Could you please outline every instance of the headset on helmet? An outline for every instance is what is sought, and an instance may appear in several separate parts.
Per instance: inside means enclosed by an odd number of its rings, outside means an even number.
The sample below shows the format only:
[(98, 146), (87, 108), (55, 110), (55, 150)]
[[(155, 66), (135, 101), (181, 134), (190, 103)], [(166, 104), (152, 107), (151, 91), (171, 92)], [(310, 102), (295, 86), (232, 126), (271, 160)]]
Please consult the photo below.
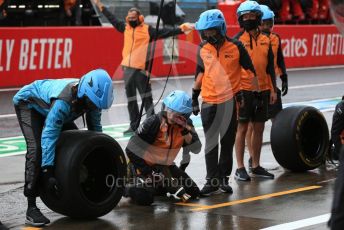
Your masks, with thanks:
[(242, 20), (242, 15), (253, 12), (254, 14), (255, 12), (258, 16), (258, 20), (261, 21), (262, 13), (260, 6), (256, 1), (246, 1), (241, 3), (237, 10), (237, 16), (240, 24)]
[(84, 75), (80, 80), (78, 88), (77, 97), (80, 98), (86, 96), (100, 109), (108, 109), (112, 105), (114, 97), (113, 94), (113, 90), (112, 81), (109, 75), (105, 70), (101, 69), (98, 69), (91, 71)]
[(274, 13), (268, 6), (264, 5), (260, 5), (261, 10), (263, 14), (262, 17), (263, 22), (265, 20), (274, 20), (275, 13), (274, 15)]
[[(128, 12), (132, 12), (134, 11), (138, 14), (138, 18), (139, 24), (143, 23), (144, 21), (144, 17), (141, 13), (141, 12), (138, 8), (134, 7), (132, 8), (130, 8)], [(129, 19), (127, 15), (126, 18), (126, 22), (129, 23)]]
[(202, 13), (201, 14), (198, 21), (196, 22), (195, 29), (199, 31), (215, 28), (219, 30), (222, 36), (226, 36), (226, 24), (223, 13), (220, 10), (216, 9), (211, 9), (213, 10), (208, 10)]
[(162, 107), (163, 109), (167, 108), (173, 111), (181, 114), (187, 118), (191, 115), (192, 109), (192, 101), (190, 97), (186, 92), (178, 90), (174, 90), (176, 91), (172, 91), (169, 95), (164, 98)]

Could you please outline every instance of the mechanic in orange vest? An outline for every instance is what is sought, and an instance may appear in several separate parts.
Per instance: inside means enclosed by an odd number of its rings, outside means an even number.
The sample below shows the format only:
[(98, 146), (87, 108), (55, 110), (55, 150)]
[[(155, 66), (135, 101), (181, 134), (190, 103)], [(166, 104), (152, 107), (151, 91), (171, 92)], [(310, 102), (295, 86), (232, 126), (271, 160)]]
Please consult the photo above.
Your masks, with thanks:
[[(240, 41), (226, 37), (226, 23), (223, 15), (220, 10), (214, 9), (203, 12), (196, 23), (196, 28), (199, 32), (203, 41), (200, 45), (197, 56), (197, 63), (193, 93), (193, 113), (196, 115), (200, 112), (198, 98), (201, 93), (203, 102), (201, 108), (201, 117), (205, 135), (205, 156), (207, 173), (206, 178), (206, 183), (201, 191), (201, 195), (206, 196), (219, 192), (228, 193), (232, 193), (232, 189), (228, 181), (230, 175), (232, 170), (233, 158), (233, 149), (237, 124), (236, 102), (234, 98), (240, 89), (243, 81), (242, 68), (246, 69), (250, 75), (245, 77), (253, 77), (255, 72), (252, 62), (247, 52)], [(219, 150), (219, 144), (221, 144), (221, 150)]]
[(169, 193), (176, 199), (180, 199), (185, 202), (190, 198), (198, 198), (200, 190), (195, 182), (182, 170), (175, 165), (174, 161), (182, 146), (188, 146), (190, 151), (197, 154), (201, 149), (201, 143), (190, 118), (192, 111), (192, 101), (189, 95), (185, 91), (176, 90), (171, 92), (168, 96), (164, 98), (162, 106), (162, 111), (145, 119), (145, 120), (136, 131), (129, 141), (125, 150), (127, 155), (134, 167), (135, 174), (142, 180), (147, 188), (147, 190), (139, 193), (134, 190), (140, 190), (140, 187), (133, 187), (129, 193), (130, 197), (139, 204), (149, 205), (152, 202), (142, 201), (143, 197), (152, 197), (145, 194), (153, 190), (160, 188)]
[[(288, 91), (288, 77), (284, 60), (284, 56), (282, 51), (281, 40), (278, 34), (271, 32), (274, 24), (274, 15), (273, 11), (271, 11), (269, 7), (265, 5), (260, 5), (261, 9), (263, 13), (261, 27), (260, 25), (260, 30), (269, 36), (271, 43), (272, 50), (274, 55), (274, 62), (276, 78), (279, 75), (282, 82), (282, 91), (277, 87), (277, 101), (273, 104), (269, 104), (268, 109), (268, 117), (273, 121), (275, 117), (282, 109), (282, 103), (281, 96), (285, 96)], [(246, 136), (246, 141), (250, 155), (252, 155), (252, 147), (251, 143), (252, 137), (252, 125), (249, 125), (248, 130)], [(249, 171), (252, 167), (252, 160), (250, 157), (249, 162)]]
[[(265, 122), (268, 120), (268, 103), (273, 104), (276, 100), (276, 84), (274, 64), (274, 57), (269, 37), (261, 32), (258, 27), (261, 23), (262, 13), (260, 6), (256, 1), (246, 1), (241, 4), (237, 10), (238, 21), (243, 30), (235, 37), (242, 42), (251, 57), (256, 73), (257, 78), (243, 82), (241, 90), (237, 97), (239, 104), (239, 121), (235, 144), (238, 167), (235, 174), (236, 179), (244, 181), (248, 181), (251, 179), (246, 170), (243, 162), (245, 145), (245, 138), (249, 124), (252, 121), (253, 132), (252, 141), (252, 175), (273, 179), (274, 175), (266, 171), (260, 164), (260, 158), (263, 134)], [(244, 75), (247, 71), (243, 70)]]
[(282, 82), (282, 89), (277, 88), (277, 100), (275, 104), (269, 105), (269, 117), (273, 121), (274, 117), (282, 110), (282, 103), (281, 96), (285, 96), (288, 92), (288, 77), (285, 64), (284, 57), (282, 49), (281, 40), (280, 36), (276, 33), (272, 32), (274, 24), (274, 15), (273, 11), (271, 11), (269, 7), (264, 5), (260, 5), (263, 13), (262, 19), (262, 23), (259, 29), (270, 37), (271, 45), (274, 56), (274, 61), (275, 71), (276, 77), (279, 76)]
[(145, 95), (144, 93), (146, 85), (147, 75), (146, 71), (148, 67), (148, 63), (150, 58), (150, 43), (158, 32), (158, 38), (165, 38), (191, 31), (192, 27), (187, 23), (182, 24), (179, 28), (173, 29), (163, 28), (158, 31), (154, 28), (144, 23), (144, 17), (138, 8), (133, 8), (129, 9), (128, 14), (125, 21), (120, 20), (114, 15), (98, 0), (93, 0), (100, 11), (119, 32), (124, 33), (124, 46), (122, 52), (122, 60), (121, 65), (124, 71), (124, 78), (126, 94), (128, 102), (128, 108), (130, 119), (130, 128), (123, 133), (126, 134), (132, 134), (137, 126), (136, 123), (139, 117), (139, 109), (136, 94), (136, 90), (138, 90), (142, 99), (145, 100), (145, 109), (148, 116), (154, 114), (154, 110), (151, 85), (149, 84)]

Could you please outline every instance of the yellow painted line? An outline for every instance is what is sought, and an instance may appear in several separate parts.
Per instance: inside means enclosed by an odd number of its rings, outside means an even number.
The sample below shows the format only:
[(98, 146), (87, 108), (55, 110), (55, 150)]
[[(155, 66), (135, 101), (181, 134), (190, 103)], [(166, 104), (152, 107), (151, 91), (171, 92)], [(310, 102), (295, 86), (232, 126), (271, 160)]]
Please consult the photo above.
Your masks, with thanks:
[(43, 228), (33, 227), (24, 227), (23, 230), (40, 230)]
[(309, 187), (304, 187), (296, 189), (290, 190), (274, 193), (258, 196), (245, 199), (241, 200), (239, 200), (223, 203), (217, 204), (215, 205), (203, 206), (196, 208), (190, 209), (193, 211), (200, 211), (213, 209), (230, 206), (238, 204), (246, 203), (264, 199), (291, 194), (305, 191), (317, 189), (323, 187), (321, 186), (307, 186)]
[(179, 202), (174, 204), (182, 206), (197, 207), (203, 207), (205, 206), (201, 204), (191, 203), (187, 203)]

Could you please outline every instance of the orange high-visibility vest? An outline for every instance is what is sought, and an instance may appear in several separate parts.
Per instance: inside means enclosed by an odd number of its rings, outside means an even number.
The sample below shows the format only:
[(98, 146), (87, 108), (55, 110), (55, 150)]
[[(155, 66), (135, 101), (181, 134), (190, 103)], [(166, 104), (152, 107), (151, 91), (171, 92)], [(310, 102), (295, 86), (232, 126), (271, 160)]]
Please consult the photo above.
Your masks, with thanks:
[(122, 52), (122, 60), (121, 65), (127, 67), (138, 69), (145, 70), (146, 65), (147, 53), (150, 39), (149, 30), (149, 26), (143, 23), (138, 26), (133, 28), (127, 24), (124, 33), (124, 46)]

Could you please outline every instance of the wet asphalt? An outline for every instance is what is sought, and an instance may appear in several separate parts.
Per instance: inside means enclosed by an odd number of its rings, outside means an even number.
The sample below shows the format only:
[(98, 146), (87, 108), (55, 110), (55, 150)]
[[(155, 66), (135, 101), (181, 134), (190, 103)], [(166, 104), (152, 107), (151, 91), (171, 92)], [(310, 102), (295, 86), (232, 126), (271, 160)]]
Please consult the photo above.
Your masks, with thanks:
[[(95, 220), (73, 220), (51, 211), (39, 201), (39, 206), (52, 222), (47, 228), (52, 229), (211, 229), (260, 229), (318, 216), (330, 213), (336, 171), (334, 166), (329, 164), (305, 173), (294, 173), (286, 170), (279, 166), (272, 154), (269, 142), (269, 136), (271, 125), (269, 120), (264, 133), (264, 145), (262, 151), (261, 164), (275, 174), (275, 180), (255, 178), (250, 182), (238, 182), (231, 177), (231, 185), (234, 190), (233, 194), (220, 194), (190, 202), (188, 206), (182, 205), (176, 201), (166, 197), (157, 197), (153, 205), (148, 207), (133, 205), (129, 199), (123, 198), (115, 209), (108, 214)], [(26, 206), (23, 194), (24, 166), (25, 158), (23, 154), (18, 156), (0, 157), (0, 220), (9, 227), (15, 229), (22, 229), (29, 226), (24, 225)], [(289, 94), (283, 98), (283, 103), (305, 102), (314, 100), (338, 97), (342, 97), (344, 80), (343, 72), (344, 68), (324, 69), (289, 71)], [(12, 137), (21, 135), (14, 113), (11, 100), (16, 91), (1, 90), (0, 95), (0, 138)], [(103, 113), (103, 125), (124, 124), (128, 122), (123, 82), (115, 82), (116, 101), (112, 108)], [(197, 183), (201, 187), (205, 181), (205, 171), (204, 150), (198, 155), (192, 155), (192, 160), (187, 172)], [(193, 77), (187, 77), (179, 79), (170, 78), (165, 94), (176, 88), (191, 92)], [(153, 97), (156, 101), (161, 94), (164, 82), (160, 80), (152, 80)], [(321, 223), (307, 226), (299, 229), (327, 229), (325, 221)], [(324, 115), (330, 128), (333, 111), (325, 111)], [(204, 143), (204, 134), (200, 128), (198, 132), (202, 142)], [(128, 140), (119, 140), (120, 145), (125, 148)], [(236, 168), (235, 159), (232, 174)], [(82, 128), (82, 122), (78, 121), (78, 125)], [(158, 104), (156, 111), (161, 108)], [(246, 164), (248, 158), (245, 154)], [(176, 162), (180, 160), (179, 155)]]

